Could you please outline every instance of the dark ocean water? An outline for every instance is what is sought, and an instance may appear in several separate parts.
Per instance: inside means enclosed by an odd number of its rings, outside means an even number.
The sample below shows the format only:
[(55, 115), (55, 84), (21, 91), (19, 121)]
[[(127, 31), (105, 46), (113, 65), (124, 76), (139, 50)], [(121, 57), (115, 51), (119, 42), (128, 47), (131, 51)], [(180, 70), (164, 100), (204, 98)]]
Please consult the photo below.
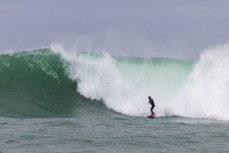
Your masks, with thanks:
[(228, 122), (200, 119), (191, 119), (179, 117), (165, 117), (154, 119), (150, 119), (142, 117), (137, 117), (125, 116), (109, 112), (99, 114), (92, 112), (87, 115), (80, 115), (73, 118), (38, 118), (24, 119), (2, 118), (0, 120), (1, 134), (0, 147), (2, 152), (53, 152), (68, 153), (83, 152), (87, 153), (91, 152), (95, 153), (108, 152), (114, 153), (118, 152), (125, 153), (154, 152), (160, 153), (177, 152), (185, 152), (190, 153), (197, 152), (201, 153), (206, 152), (210, 153), (221, 152), (229, 152), (228, 142), (229, 138)]
[[(146, 59), (142, 58), (112, 57), (106, 53), (60, 53), (54, 52), (49, 49), (40, 49), (33, 51), (0, 55), (0, 152), (7, 153), (17, 152), (21, 153), (28, 152), (42, 152), (59, 153), (83, 152), (88, 153), (115, 152), (126, 153), (153, 152), (162, 153), (185, 152), (189, 153), (198, 152), (229, 152), (228, 140), (229, 142), (228, 101), (226, 94), (227, 89), (227, 73), (218, 78), (214, 74), (212, 84), (220, 85), (217, 94), (211, 93), (211, 88), (207, 88), (205, 93), (205, 86), (196, 86), (201, 80), (202, 74), (197, 71), (203, 64), (181, 61), (173, 59), (159, 58)], [(155, 99), (157, 119), (147, 119), (150, 107), (147, 103), (147, 96), (152, 94)], [(205, 68), (200, 71), (211, 76), (214, 66)], [(218, 107), (211, 108), (218, 96), (223, 97), (218, 103)], [(184, 96), (192, 96), (196, 101), (184, 100)], [(211, 95), (211, 99), (206, 95), (209, 91)], [(190, 95), (185, 92), (188, 87)], [(224, 82), (216, 82), (217, 79)]]

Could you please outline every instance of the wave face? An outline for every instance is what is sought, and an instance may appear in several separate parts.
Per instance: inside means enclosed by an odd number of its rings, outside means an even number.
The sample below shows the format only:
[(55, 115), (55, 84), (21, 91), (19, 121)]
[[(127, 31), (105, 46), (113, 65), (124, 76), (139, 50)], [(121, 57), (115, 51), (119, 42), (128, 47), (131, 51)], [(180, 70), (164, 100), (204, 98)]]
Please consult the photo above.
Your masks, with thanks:
[(0, 112), (0, 116), (7, 117), (61, 117), (72, 116), (74, 113), (76, 108), (80, 107), (82, 101), (87, 101), (86, 99), (75, 92), (76, 84), (74, 81), (69, 79), (65, 72), (65, 68), (63, 64), (62, 60), (58, 54), (53, 53), (48, 49), (41, 49), (30, 52), (20, 52), (20, 53), (0, 55), (0, 106), (1, 104)]
[[(188, 117), (206, 118), (229, 119), (229, 112), (228, 114), (229, 102), (228, 92), (229, 86), (229, 73), (228, 69), (229, 61), (229, 47), (226, 45), (213, 49), (204, 51), (201, 55), (200, 60), (196, 63), (165, 58), (116, 57), (106, 53), (89, 52), (91, 53), (65, 51), (62, 47), (53, 45), (48, 49), (40, 49), (28, 52), (22, 52), (9, 55), (9, 54), (0, 55), (0, 101), (1, 107), (0, 112), (0, 116), (15, 117), (62, 117), (75, 115), (80, 112), (86, 113), (95, 107), (98, 112), (113, 110), (117, 112), (129, 115), (144, 116), (149, 114), (148, 95), (154, 98), (156, 105), (155, 111), (158, 116), (165, 116), (176, 115)], [(107, 110), (104, 105), (108, 108)]]

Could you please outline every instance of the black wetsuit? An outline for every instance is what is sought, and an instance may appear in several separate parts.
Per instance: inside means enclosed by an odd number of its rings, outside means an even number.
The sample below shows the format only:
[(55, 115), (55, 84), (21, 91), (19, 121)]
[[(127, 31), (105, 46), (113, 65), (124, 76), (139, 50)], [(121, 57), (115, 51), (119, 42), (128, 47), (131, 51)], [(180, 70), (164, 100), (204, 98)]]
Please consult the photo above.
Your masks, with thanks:
[(152, 105), (150, 110), (153, 116), (154, 115), (156, 114), (154, 113), (153, 110), (155, 106), (154, 101), (153, 99), (149, 99), (149, 103)]

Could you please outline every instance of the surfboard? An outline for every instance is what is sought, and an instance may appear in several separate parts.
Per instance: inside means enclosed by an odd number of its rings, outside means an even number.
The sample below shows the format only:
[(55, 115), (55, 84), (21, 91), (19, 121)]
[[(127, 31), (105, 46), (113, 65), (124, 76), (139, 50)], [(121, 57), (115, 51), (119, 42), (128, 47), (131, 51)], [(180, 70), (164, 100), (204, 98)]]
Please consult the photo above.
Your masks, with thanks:
[(147, 117), (153, 119), (157, 116), (154, 115), (150, 115)]

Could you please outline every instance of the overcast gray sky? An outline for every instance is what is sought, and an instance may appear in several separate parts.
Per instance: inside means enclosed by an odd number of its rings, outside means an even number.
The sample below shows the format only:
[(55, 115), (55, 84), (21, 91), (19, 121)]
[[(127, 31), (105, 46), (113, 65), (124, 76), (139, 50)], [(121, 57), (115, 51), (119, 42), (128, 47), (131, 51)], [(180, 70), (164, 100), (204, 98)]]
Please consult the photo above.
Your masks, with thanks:
[(116, 55), (137, 56), (156, 56), (173, 57), (181, 59), (188, 59), (193, 60), (198, 59), (200, 52), (205, 49), (211, 47), (227, 42), (229, 38), (229, 0), (0, 0), (0, 51), (14, 50), (18, 51), (43, 47), (47, 47), (53, 43), (59, 43), (63, 45), (68, 49), (74, 49), (80, 51), (106, 51)]

